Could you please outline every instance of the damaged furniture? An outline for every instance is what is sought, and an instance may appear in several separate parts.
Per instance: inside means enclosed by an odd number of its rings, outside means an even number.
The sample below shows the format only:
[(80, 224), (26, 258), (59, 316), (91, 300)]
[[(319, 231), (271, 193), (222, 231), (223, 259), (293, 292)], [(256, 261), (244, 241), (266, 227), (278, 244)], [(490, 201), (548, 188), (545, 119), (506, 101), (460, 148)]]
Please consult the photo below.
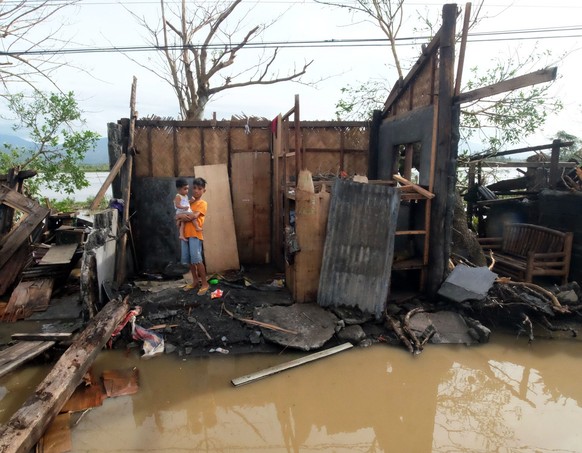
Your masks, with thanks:
[(563, 232), (536, 225), (520, 223), (513, 223), (504, 226), (502, 237), (480, 238), (479, 242), (485, 252), (491, 249), (495, 262), (493, 270), (502, 275), (527, 282), (532, 282), (534, 277), (543, 276), (561, 277), (562, 284), (567, 283), (569, 272), (573, 238), (573, 232)]

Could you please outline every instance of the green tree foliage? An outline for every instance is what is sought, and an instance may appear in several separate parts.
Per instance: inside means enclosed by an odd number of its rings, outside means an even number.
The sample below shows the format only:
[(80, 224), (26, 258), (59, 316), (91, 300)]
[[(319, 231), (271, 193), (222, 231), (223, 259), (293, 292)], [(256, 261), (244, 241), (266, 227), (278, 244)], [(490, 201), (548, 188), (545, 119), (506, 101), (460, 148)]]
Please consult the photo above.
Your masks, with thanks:
[(36, 144), (33, 149), (4, 144), (4, 151), (0, 156), (0, 172), (5, 173), (11, 168), (22, 170), (34, 170), (38, 172), (38, 176), (26, 180), (28, 193), (33, 196), (39, 195), (39, 189), (41, 185), (61, 193), (71, 194), (80, 189), (88, 186), (84, 171), (80, 165), (88, 150), (94, 149), (99, 136), (96, 132), (81, 129), (85, 124), (73, 93), (55, 93), (45, 94), (37, 92), (30, 99), (21, 94), (12, 95), (8, 99), (8, 108), (16, 117), (16, 122), (12, 129), (28, 133), (30, 140)]
[[(470, 104), (463, 104), (461, 114), (461, 134), (466, 141), (477, 139), (491, 151), (498, 151), (509, 145), (515, 145), (541, 128), (548, 117), (562, 110), (563, 104), (558, 100), (550, 96), (549, 92), (553, 82), (551, 82), (508, 92), (497, 96), (480, 100)], [(470, 69), (470, 76), (465, 89), (470, 90), (494, 84), (527, 73), (535, 67), (543, 66), (550, 53), (546, 51), (541, 53), (535, 52), (529, 53), (524, 60), (520, 60), (517, 54), (508, 58), (496, 60), (493, 66), (486, 70), (476, 67)]]
[(582, 161), (582, 139), (579, 137), (562, 130), (559, 130), (552, 139), (559, 139), (565, 142), (574, 142), (571, 146), (561, 148), (560, 159), (562, 161), (567, 161), (571, 159), (574, 159), (578, 161)]

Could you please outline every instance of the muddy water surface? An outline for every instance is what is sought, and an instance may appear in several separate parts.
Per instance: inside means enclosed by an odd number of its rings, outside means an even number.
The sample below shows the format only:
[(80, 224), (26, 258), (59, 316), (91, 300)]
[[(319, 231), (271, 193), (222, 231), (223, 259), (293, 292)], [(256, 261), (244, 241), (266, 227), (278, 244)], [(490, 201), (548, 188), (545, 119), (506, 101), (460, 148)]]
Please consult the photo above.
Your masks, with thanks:
[[(448, 346), (429, 346), (421, 355), (413, 357), (403, 350), (381, 345), (366, 349), (353, 349), (238, 388), (232, 386), (229, 380), (299, 357), (295, 355), (263, 356), (221, 356), (183, 361), (171, 355), (144, 361), (115, 352), (101, 353), (94, 367), (96, 371), (137, 366), (140, 373), (140, 390), (136, 395), (107, 399), (102, 406), (86, 413), (72, 429), (74, 452), (259, 452), (551, 452), (582, 452), (582, 344), (577, 341), (537, 340), (529, 347), (526, 339), (496, 335), (491, 343), (480, 347)], [(34, 388), (45, 370), (29, 370), (0, 378), (0, 421), (5, 422), (26, 392)]]

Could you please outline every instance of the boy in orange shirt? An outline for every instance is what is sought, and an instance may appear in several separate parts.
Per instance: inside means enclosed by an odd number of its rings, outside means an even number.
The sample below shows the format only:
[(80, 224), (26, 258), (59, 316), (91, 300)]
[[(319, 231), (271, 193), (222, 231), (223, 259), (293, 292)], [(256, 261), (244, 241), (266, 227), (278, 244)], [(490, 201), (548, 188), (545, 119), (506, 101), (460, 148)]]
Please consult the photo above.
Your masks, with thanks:
[[(184, 236), (186, 240), (181, 241), (181, 262), (190, 266), (190, 271), (192, 275), (194, 283), (188, 285), (183, 289), (188, 290), (193, 289), (197, 282), (200, 286), (197, 295), (205, 295), (209, 288), (209, 285), (207, 281), (206, 272), (202, 257), (203, 237), (203, 226), (207, 210), (207, 202), (201, 199), (202, 196), (206, 190), (206, 181), (202, 178), (194, 178), (192, 185), (192, 192), (193, 196), (190, 202), (191, 213), (180, 214), (184, 221)], [(197, 226), (193, 221), (197, 220)]]

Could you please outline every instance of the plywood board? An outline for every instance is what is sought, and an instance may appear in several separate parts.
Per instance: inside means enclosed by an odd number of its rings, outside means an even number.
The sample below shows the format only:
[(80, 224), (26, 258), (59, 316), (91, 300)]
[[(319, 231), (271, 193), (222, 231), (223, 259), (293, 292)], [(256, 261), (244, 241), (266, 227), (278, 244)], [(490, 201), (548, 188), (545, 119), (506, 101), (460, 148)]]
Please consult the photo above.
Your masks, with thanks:
[(58, 264), (69, 264), (78, 247), (77, 242), (72, 244), (53, 245), (44, 256), (39, 263), (39, 265)]
[(271, 179), (270, 175), (271, 167), (271, 160), (270, 153), (260, 152), (240, 152), (232, 155), (232, 187), (234, 216), (239, 258), (243, 263), (265, 264), (270, 262), (271, 213), (270, 204)]
[(394, 249), (394, 240), (400, 197), (397, 189), (393, 187), (364, 184), (337, 179), (333, 186), (318, 294), (318, 304), (324, 307), (337, 306), (359, 307), (364, 312), (373, 314), (378, 318), (382, 316), (389, 293), (390, 279)]
[(213, 165), (198, 166), (194, 167), (195, 176), (204, 178), (207, 182), (206, 192), (202, 198), (208, 202), (207, 214), (204, 225), (204, 254), (207, 273), (214, 273), (234, 269), (238, 270), (240, 265), (237, 247), (230, 187), (226, 163)]

